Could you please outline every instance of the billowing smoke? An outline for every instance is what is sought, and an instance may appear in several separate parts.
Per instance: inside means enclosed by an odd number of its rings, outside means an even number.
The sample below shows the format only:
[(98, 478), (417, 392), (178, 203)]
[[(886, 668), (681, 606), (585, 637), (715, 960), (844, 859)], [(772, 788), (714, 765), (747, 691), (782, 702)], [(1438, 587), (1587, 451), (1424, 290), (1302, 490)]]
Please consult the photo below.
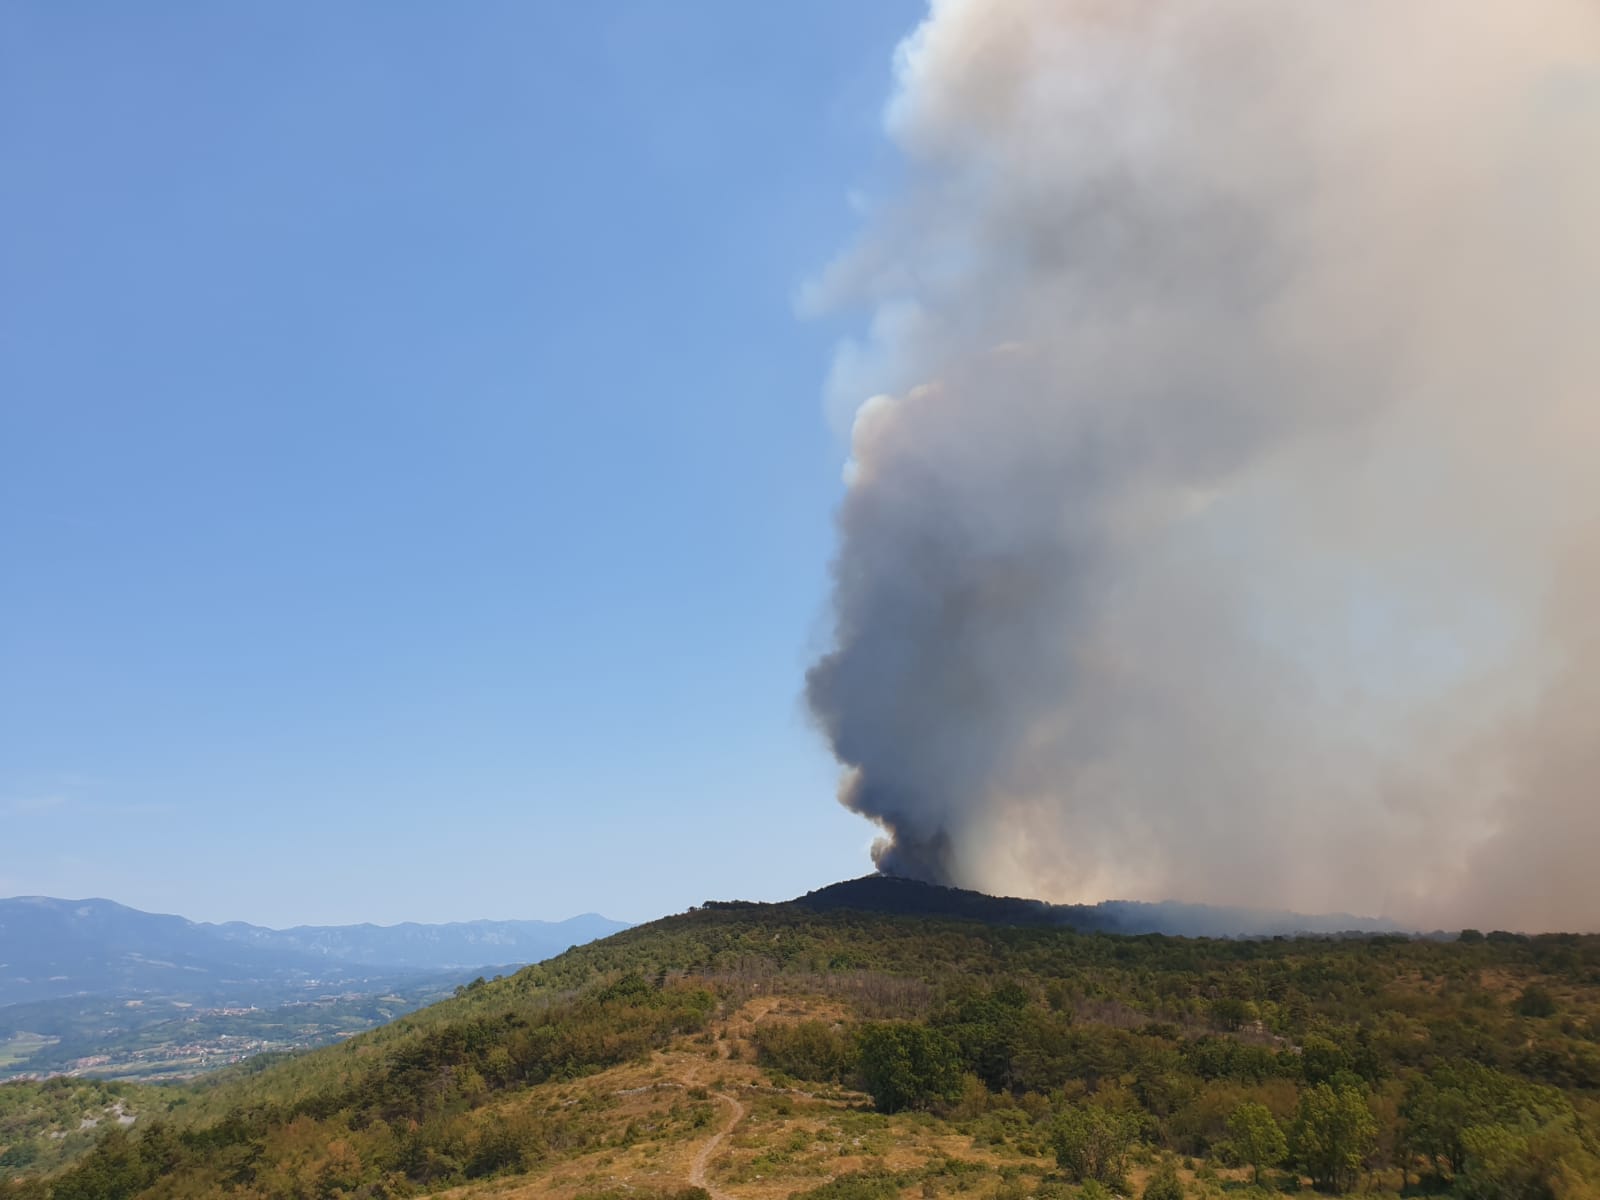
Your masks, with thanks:
[(884, 827), (879, 867), (919, 878), (1067, 902), (1112, 896), (1386, 914), (1422, 925), (1600, 929), (1600, 126), (1600, 7), (1591, 0), (940, 0), (900, 49), (887, 126), (904, 162), (892, 194), (873, 203), (862, 238), (811, 290), (817, 306), (863, 306), (869, 332), (839, 348), (828, 391), (852, 438), (835, 573), (833, 646), (808, 673), (808, 702), (846, 770), (842, 800)]

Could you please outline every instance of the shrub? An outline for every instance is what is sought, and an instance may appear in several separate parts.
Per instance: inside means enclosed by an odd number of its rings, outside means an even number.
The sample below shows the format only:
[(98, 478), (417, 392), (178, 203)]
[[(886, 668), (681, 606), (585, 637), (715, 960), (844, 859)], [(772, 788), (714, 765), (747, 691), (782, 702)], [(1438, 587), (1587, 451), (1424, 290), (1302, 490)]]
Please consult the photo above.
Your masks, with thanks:
[(1293, 1141), (1296, 1157), (1318, 1188), (1337, 1193), (1349, 1191), (1357, 1181), (1361, 1170), (1376, 1144), (1377, 1124), (1363, 1094), (1353, 1087), (1337, 1088), (1323, 1082), (1303, 1093), (1295, 1125)]
[(854, 1072), (857, 1062), (856, 1046), (847, 1031), (823, 1021), (809, 1020), (790, 1024), (769, 1024), (757, 1026), (752, 1035), (757, 1049), (758, 1062), (769, 1069), (778, 1070), (799, 1079), (830, 1082), (841, 1082)]
[(1178, 1175), (1174, 1164), (1169, 1160), (1164, 1162), (1147, 1183), (1142, 1195), (1144, 1200), (1185, 1200), (1186, 1190)]
[(1552, 1016), (1558, 1011), (1554, 1000), (1548, 991), (1536, 985), (1529, 985), (1521, 994), (1516, 1004), (1516, 1010), (1519, 1015), (1532, 1018), (1547, 1018)]
[(887, 1022), (865, 1026), (861, 1034), (859, 1055), (861, 1078), (879, 1110), (889, 1113), (928, 1107), (936, 1102), (953, 1102), (960, 1094), (962, 1078), (956, 1046), (941, 1033), (915, 1022)]
[(1053, 1140), (1059, 1166), (1076, 1180), (1098, 1182), (1120, 1188), (1123, 1184), (1128, 1153), (1137, 1133), (1137, 1123), (1130, 1115), (1097, 1105), (1071, 1107), (1057, 1118)]
[(899, 1176), (885, 1170), (873, 1170), (845, 1174), (816, 1188), (795, 1194), (790, 1200), (899, 1200), (901, 1185)]

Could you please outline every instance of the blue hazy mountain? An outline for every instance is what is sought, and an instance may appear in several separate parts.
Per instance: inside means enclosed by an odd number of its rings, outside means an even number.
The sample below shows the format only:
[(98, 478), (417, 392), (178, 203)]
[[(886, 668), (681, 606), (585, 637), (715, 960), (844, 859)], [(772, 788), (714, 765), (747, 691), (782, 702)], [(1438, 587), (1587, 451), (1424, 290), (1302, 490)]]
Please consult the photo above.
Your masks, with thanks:
[(113, 995), (134, 998), (149, 994), (188, 997), (200, 1002), (230, 1002), (239, 996), (260, 1004), (260, 995), (285, 988), (358, 986), (385, 976), (532, 963), (627, 926), (590, 913), (564, 921), (483, 921), (437, 925), (303, 927), (281, 931), (240, 923), (217, 925), (141, 911), (103, 899), (67, 900), (40, 896), (0, 900), (0, 1006), (68, 996)]
[(480, 920), (439, 924), (404, 923), (395, 925), (300, 926), (280, 931), (241, 923), (202, 926), (231, 943), (259, 947), (326, 961), (375, 966), (450, 969), (490, 964), (529, 963), (549, 958), (570, 948), (629, 928), (628, 924), (590, 913), (555, 922), (535, 920)]

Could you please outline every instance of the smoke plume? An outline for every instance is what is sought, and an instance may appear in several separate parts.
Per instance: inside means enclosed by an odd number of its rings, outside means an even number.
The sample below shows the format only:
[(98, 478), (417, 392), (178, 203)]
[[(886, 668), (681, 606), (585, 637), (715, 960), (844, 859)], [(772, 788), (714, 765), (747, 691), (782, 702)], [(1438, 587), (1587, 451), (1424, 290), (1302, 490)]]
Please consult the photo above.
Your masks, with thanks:
[(893, 192), (872, 204), (862, 237), (810, 290), (815, 306), (863, 308), (867, 332), (838, 348), (829, 402), (852, 431), (834, 579), (832, 647), (808, 672), (808, 702), (845, 770), (841, 799), (885, 830), (875, 856), (887, 873), (1066, 902), (1128, 897), (1385, 914), (1423, 925), (1600, 929), (1600, 217), (1600, 8), (1590, 0), (1207, 0), (940, 0), (901, 47), (886, 125), (903, 161)]

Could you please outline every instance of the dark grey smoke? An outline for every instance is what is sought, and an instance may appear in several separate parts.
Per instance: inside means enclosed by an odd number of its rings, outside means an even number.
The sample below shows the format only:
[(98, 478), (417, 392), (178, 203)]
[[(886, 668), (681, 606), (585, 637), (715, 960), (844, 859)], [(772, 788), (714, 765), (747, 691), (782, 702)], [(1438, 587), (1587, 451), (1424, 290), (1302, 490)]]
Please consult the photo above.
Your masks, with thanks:
[(1386, 914), (1413, 924), (1600, 928), (1600, 890), (1589, 881), (1600, 843), (1600, 643), (1600, 223), (1600, 8), (1584, 0), (1462, 5), (1458, 0), (943, 0), (902, 47), (887, 128), (906, 158), (905, 186), (877, 203), (862, 239), (812, 290), (812, 305), (866, 305), (870, 331), (838, 350), (829, 405), (852, 432), (833, 598), (833, 644), (808, 673), (807, 699), (845, 770), (841, 799), (883, 827), (879, 868), (925, 880), (1065, 902), (1121, 897)]

